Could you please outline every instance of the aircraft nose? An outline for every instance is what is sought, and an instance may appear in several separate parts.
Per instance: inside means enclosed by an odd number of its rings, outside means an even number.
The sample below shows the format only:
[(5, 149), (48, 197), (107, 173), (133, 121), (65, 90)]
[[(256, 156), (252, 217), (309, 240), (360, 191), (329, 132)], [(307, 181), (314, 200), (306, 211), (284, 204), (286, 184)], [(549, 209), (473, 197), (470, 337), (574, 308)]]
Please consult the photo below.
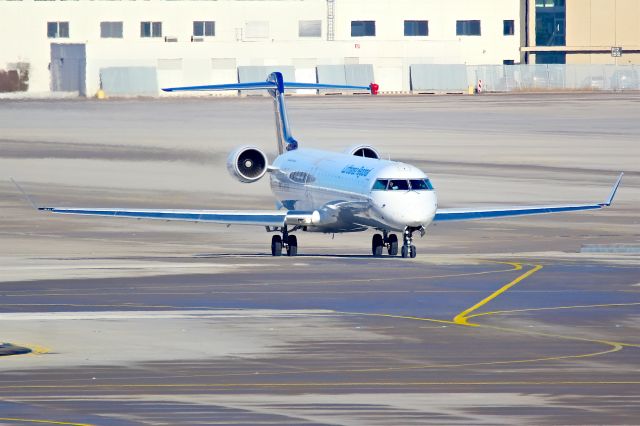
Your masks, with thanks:
[(392, 215), (392, 220), (398, 225), (402, 227), (407, 226), (415, 226), (428, 225), (433, 219), (435, 215), (436, 205), (435, 193), (432, 191), (410, 191), (403, 194), (398, 202), (393, 206)]

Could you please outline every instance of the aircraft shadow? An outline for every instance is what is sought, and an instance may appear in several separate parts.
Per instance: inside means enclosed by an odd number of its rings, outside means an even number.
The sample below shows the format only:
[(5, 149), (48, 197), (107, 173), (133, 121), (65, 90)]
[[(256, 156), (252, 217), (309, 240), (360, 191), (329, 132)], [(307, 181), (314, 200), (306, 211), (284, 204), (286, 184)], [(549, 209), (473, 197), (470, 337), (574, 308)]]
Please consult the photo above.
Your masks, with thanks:
[[(268, 253), (253, 253), (249, 254), (229, 253), (203, 253), (194, 255), (191, 257), (198, 258), (270, 258), (275, 257)], [(374, 259), (374, 257), (370, 255), (346, 254), (298, 254), (295, 258), (330, 258), (343, 259), (347, 258), (352, 259)], [(399, 258), (397, 257), (383, 256), (381, 258)], [(282, 254), (281, 258), (287, 258), (286, 254)], [(376, 258), (378, 261), (380, 258)]]

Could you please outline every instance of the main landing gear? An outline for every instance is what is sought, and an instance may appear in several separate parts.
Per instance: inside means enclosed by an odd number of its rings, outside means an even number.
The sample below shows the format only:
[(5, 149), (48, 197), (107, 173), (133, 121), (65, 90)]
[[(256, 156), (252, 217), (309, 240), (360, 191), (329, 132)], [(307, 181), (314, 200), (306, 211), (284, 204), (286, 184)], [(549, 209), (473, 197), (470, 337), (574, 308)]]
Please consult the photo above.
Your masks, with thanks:
[[(372, 253), (374, 257), (382, 257), (383, 250), (386, 246), (389, 256), (396, 256), (398, 253), (398, 237), (394, 234), (390, 234), (386, 231), (383, 231), (383, 234), (374, 234), (372, 241)], [(417, 231), (424, 235), (425, 231), (423, 227), (406, 227), (403, 233), (403, 244), (401, 248), (401, 254), (403, 258), (415, 258), (417, 254), (416, 247), (412, 244), (413, 240), (413, 233)]]
[(281, 229), (282, 235), (283, 236), (277, 235), (272, 236), (271, 246), (271, 250), (272, 256), (281, 256), (284, 248), (286, 251), (287, 256), (297, 256), (298, 249), (297, 238), (295, 235), (290, 235), (288, 229), (285, 227)]
[(387, 251), (390, 256), (396, 256), (398, 253), (398, 239), (397, 235), (393, 234), (388, 234), (388, 231), (383, 231), (383, 235), (379, 234), (375, 234), (372, 239), (372, 253), (374, 257), (381, 257), (384, 248), (386, 247)]

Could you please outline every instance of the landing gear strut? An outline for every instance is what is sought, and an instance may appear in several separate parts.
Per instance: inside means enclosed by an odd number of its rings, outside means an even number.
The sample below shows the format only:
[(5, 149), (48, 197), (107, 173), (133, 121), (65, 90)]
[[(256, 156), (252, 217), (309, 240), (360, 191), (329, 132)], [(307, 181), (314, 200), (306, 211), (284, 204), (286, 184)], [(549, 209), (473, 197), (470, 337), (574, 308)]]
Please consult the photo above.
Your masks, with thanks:
[(272, 256), (282, 256), (283, 247), (286, 251), (286, 255), (291, 257), (296, 256), (298, 251), (297, 237), (294, 235), (290, 235), (288, 230), (286, 226), (280, 229), (274, 228), (273, 230), (267, 227), (267, 231), (274, 232), (281, 232), (283, 236), (277, 235), (273, 235), (271, 243), (271, 250)]
[(398, 253), (398, 240), (397, 235), (393, 234), (388, 234), (388, 231), (384, 230), (382, 235), (380, 234), (375, 234), (372, 238), (372, 255), (375, 257), (382, 257), (383, 250), (386, 246), (387, 251), (390, 256), (396, 256)]
[(423, 227), (406, 227), (403, 232), (403, 245), (401, 250), (401, 254), (403, 258), (415, 258), (417, 254), (416, 247), (412, 244), (413, 236), (413, 232), (419, 231), (423, 237), (425, 231)]

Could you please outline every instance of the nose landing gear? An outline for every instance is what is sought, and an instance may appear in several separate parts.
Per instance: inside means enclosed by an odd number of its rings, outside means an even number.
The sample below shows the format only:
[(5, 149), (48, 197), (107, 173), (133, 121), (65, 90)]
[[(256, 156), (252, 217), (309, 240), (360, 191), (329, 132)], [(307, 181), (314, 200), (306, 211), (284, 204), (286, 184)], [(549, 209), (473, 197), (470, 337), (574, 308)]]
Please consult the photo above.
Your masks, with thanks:
[(424, 237), (425, 231), (424, 227), (405, 227), (403, 234), (403, 245), (401, 250), (401, 254), (403, 258), (415, 258), (417, 254), (416, 247), (412, 243), (413, 237), (413, 233), (418, 231), (422, 234), (420, 235)]

